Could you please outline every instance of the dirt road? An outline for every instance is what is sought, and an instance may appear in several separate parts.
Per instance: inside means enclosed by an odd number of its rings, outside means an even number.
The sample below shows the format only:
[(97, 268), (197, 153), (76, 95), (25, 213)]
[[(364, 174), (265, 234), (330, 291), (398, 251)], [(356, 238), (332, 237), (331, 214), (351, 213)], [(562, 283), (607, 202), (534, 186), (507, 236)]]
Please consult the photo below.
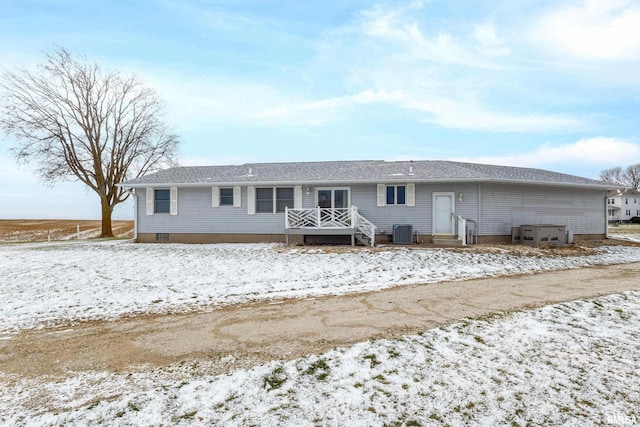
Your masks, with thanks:
[(405, 286), (374, 292), (343, 296), (230, 306), (205, 313), (147, 316), (111, 321), (90, 322), (71, 327), (24, 332), (12, 339), (0, 341), (0, 371), (26, 376), (47, 374), (64, 376), (66, 371), (105, 370), (120, 372), (167, 365), (181, 361), (202, 360), (213, 362), (213, 374), (235, 368), (250, 367), (262, 361), (293, 358), (375, 338), (386, 338), (415, 333), (465, 317), (477, 317), (500, 311), (537, 307), (552, 303), (640, 289), (640, 263), (536, 274), (424, 285)]

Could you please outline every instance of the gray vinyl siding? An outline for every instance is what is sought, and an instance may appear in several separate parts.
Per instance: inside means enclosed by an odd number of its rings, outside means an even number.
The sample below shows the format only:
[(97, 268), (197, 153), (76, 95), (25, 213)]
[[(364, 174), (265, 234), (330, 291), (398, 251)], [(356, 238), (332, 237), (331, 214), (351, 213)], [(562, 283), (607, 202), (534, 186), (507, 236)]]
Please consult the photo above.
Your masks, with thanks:
[(247, 187), (242, 187), (242, 206), (237, 208), (229, 206), (212, 207), (212, 189), (208, 187), (198, 188), (178, 188), (178, 215), (174, 216), (163, 214), (146, 215), (145, 206), (145, 192), (138, 192), (138, 233), (220, 233), (263, 234), (284, 233), (284, 213), (257, 213), (253, 215), (247, 215)]
[[(416, 232), (423, 235), (432, 235), (432, 204), (434, 192), (454, 192), (456, 214), (479, 222), (480, 235), (511, 235), (511, 227), (523, 224), (557, 224), (564, 225), (576, 234), (604, 234), (606, 225), (605, 192), (601, 190), (588, 190), (532, 185), (466, 184), (462, 183), (444, 184), (416, 184), (415, 206), (377, 206), (377, 184), (337, 186), (351, 188), (351, 204), (358, 207), (360, 214), (375, 224), (378, 233), (391, 234), (394, 224), (411, 224)], [(241, 187), (242, 205), (238, 208), (230, 206), (212, 207), (211, 187), (178, 187), (178, 215), (160, 214), (146, 215), (146, 195), (143, 189), (135, 191), (138, 198), (137, 224), (139, 233), (284, 234), (285, 220), (284, 213), (265, 213), (247, 214), (247, 187)], [(302, 207), (315, 208), (316, 187), (309, 186), (309, 196), (304, 185), (302, 191)], [(401, 185), (401, 182), (379, 182), (385, 184)], [(483, 204), (478, 206), (479, 193)], [(458, 200), (462, 193), (462, 201)]]
[[(413, 226), (413, 231), (423, 235), (432, 235), (432, 226), (433, 192), (451, 192), (455, 193), (456, 214), (471, 219), (477, 219), (477, 185), (471, 184), (416, 184), (415, 206), (389, 205), (382, 207), (377, 207), (377, 190), (376, 185), (356, 186), (352, 187), (353, 191), (352, 199), (353, 205), (358, 207), (360, 214), (376, 225), (378, 233), (389, 234), (393, 233), (393, 224), (408, 224)], [(459, 202), (458, 197), (461, 192), (463, 196), (463, 201)], [(397, 185), (402, 183), (386, 183)]]
[(509, 235), (512, 227), (528, 224), (553, 224), (564, 225), (575, 234), (606, 234), (606, 213), (605, 208), (606, 192), (601, 190), (590, 190), (543, 186), (482, 184), (481, 190), (482, 198), (482, 216), (480, 224), (480, 235)]

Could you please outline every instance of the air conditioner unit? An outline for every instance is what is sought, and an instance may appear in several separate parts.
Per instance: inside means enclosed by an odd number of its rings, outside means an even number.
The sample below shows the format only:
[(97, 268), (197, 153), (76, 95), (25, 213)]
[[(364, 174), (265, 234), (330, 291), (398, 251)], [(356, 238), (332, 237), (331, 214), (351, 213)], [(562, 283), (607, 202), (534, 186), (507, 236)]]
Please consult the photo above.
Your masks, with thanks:
[(413, 233), (412, 229), (412, 225), (403, 225), (397, 224), (393, 226), (393, 241), (392, 239), (393, 244), (413, 244), (413, 239), (412, 237)]

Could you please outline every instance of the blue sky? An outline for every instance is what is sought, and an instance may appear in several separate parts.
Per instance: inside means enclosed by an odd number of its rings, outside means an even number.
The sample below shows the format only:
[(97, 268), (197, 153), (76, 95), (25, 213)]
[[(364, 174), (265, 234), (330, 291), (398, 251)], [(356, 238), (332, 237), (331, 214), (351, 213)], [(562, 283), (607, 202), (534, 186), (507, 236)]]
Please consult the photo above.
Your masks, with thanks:
[[(3, 67), (32, 66), (42, 61), (43, 53), (57, 46), (85, 54), (107, 68), (136, 73), (166, 100), (167, 119), (181, 139), (180, 164), (187, 165), (257, 162), (369, 159), (448, 159), (541, 168), (595, 178), (603, 168), (640, 162), (640, 3), (634, 0), (480, 1), (469, 0), (386, 2), (347, 0), (336, 2), (164, 0), (111, 1), (53, 0), (0, 1), (0, 63)], [(14, 142), (0, 135), (0, 218), (99, 218), (99, 200), (77, 183), (61, 183), (52, 188), (44, 186), (28, 166), (16, 167), (8, 149)], [(131, 203), (116, 210), (116, 218), (132, 217)]]

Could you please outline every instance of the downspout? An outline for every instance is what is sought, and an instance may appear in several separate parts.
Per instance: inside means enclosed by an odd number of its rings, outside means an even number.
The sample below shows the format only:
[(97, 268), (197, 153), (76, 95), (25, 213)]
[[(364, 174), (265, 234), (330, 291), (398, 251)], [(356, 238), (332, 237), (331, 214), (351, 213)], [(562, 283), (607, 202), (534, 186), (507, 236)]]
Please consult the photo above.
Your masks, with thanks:
[(134, 198), (134, 237), (133, 235), (134, 241), (138, 242), (137, 241), (138, 235), (138, 198), (136, 193), (136, 189), (132, 189), (133, 194)]
[(608, 192), (607, 190), (605, 193), (605, 200), (604, 204), (605, 214), (605, 238), (609, 240), (609, 228), (608, 223), (609, 225), (609, 218), (608, 220), (609, 214), (609, 208), (608, 201), (609, 197)]
[(478, 221), (476, 225), (476, 244), (480, 243), (479, 242), (479, 237), (481, 234), (480, 230), (482, 214), (482, 184), (478, 182), (478, 198), (477, 209)]

